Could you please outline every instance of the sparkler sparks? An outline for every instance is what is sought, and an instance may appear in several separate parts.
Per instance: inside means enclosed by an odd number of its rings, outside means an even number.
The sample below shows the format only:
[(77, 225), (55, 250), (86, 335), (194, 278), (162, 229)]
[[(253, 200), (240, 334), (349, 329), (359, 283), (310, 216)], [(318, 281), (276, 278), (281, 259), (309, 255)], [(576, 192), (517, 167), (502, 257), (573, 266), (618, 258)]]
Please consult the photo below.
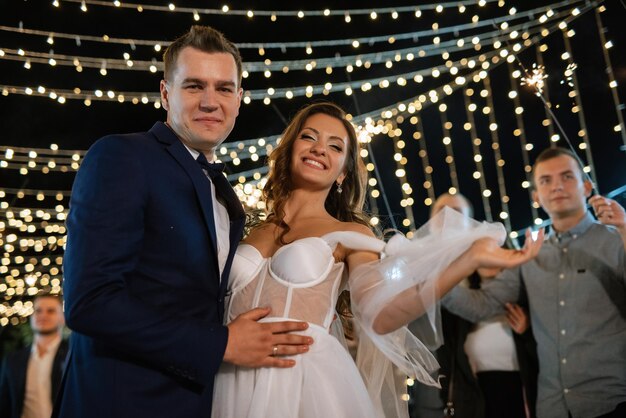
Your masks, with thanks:
[(525, 77), (521, 77), (521, 85), (527, 85), (535, 88), (538, 95), (542, 93), (542, 90), (544, 85), (544, 81), (549, 76), (544, 72), (545, 68), (543, 65), (538, 65), (535, 63), (530, 73), (527, 72)]

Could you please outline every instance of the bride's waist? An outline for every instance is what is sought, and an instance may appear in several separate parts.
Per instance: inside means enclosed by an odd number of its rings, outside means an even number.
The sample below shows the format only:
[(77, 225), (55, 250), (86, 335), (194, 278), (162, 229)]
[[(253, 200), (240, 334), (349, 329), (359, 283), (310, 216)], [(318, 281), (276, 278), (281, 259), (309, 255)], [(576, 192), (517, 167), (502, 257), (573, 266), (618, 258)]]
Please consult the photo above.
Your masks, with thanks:
[(329, 330), (321, 325), (317, 324), (313, 322), (300, 319), (296, 318), (282, 317), (265, 317), (261, 319), (260, 318), (259, 322), (276, 322), (287, 321), (306, 322), (309, 326), (307, 330), (301, 331), (297, 331), (297, 333), (302, 334), (306, 333), (308, 329), (319, 331), (328, 334)]

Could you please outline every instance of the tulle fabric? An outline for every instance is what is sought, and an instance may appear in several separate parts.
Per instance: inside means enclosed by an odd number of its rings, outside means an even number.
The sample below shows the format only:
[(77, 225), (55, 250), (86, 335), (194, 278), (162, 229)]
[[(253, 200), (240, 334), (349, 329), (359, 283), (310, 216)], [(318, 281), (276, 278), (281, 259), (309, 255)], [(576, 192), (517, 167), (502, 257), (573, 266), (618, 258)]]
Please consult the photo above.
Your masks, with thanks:
[[(407, 416), (406, 405), (400, 399), (405, 384), (397, 377), (404, 375), (410, 376), (427, 385), (440, 387), (436, 374), (439, 365), (430, 351), (441, 344), (439, 305), (436, 296), (436, 280), (446, 268), (478, 239), (487, 237), (497, 240), (501, 246), (506, 238), (506, 232), (502, 224), (481, 222), (468, 218), (456, 211), (446, 207), (427, 223), (414, 233), (414, 237), (410, 240), (399, 234), (391, 238), (383, 250), (383, 257), (380, 261), (360, 266), (351, 272), (349, 280), (353, 310), (362, 332), (357, 358), (357, 365), (362, 374), (371, 397), (379, 409), (383, 409), (388, 416)], [(384, 307), (393, 303), (395, 296), (411, 288), (415, 293), (415, 303), (421, 304), (425, 314), (412, 324), (411, 332), (406, 326), (385, 335), (377, 334), (372, 327), (374, 321)], [(396, 373), (390, 363), (396, 366), (401, 374)], [(428, 347), (421, 341), (429, 341)]]
[[(413, 234), (411, 241), (400, 235), (394, 236), (388, 243), (354, 232), (341, 231), (328, 234), (320, 238), (306, 238), (284, 246), (272, 259), (264, 258), (250, 246), (240, 246), (234, 262), (231, 277), (233, 293), (228, 304), (227, 319), (232, 320), (237, 314), (258, 306), (269, 306), (281, 317), (267, 320), (291, 319), (304, 320), (310, 323), (309, 333), (316, 340), (308, 353), (295, 357), (296, 366), (289, 369), (250, 369), (224, 364), (216, 379), (213, 417), (373, 417), (408, 417), (407, 404), (401, 395), (406, 392), (405, 376), (410, 376), (427, 385), (439, 386), (436, 376), (438, 365), (430, 350), (440, 343), (439, 310), (434, 283), (444, 269), (480, 237), (491, 237), (503, 243), (506, 233), (502, 225), (476, 222), (447, 207)], [(333, 252), (339, 242), (349, 249), (379, 252), (382, 260), (359, 266), (347, 278), (357, 327), (361, 330), (357, 353), (357, 367), (336, 335), (341, 334), (331, 326), (337, 296), (345, 279), (343, 263), (334, 263)], [(406, 326), (385, 335), (376, 334), (372, 325), (384, 306), (394, 303), (395, 296), (407, 290), (415, 292), (414, 302), (421, 305), (424, 314), (410, 332)], [(305, 272), (301, 271), (304, 264), (312, 267)]]

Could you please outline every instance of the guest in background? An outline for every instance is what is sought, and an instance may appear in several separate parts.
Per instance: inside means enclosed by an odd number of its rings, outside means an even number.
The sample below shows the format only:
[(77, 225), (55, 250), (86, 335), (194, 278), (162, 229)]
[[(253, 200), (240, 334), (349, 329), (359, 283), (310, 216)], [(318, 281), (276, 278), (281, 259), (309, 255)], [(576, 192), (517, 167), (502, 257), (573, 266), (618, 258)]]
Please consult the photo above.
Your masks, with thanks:
[(592, 183), (585, 178), (581, 165), (573, 153), (563, 148), (551, 148), (544, 151), (537, 157), (533, 170), (534, 198), (550, 216), (552, 227), (537, 258), (512, 269), (506, 269), (478, 291), (457, 286), (443, 300), (444, 306), (453, 312), (475, 322), (505, 312), (506, 303), (517, 300), (524, 286), (529, 300), (531, 324), (536, 341), (539, 362), (538, 391), (536, 413), (540, 418), (590, 417), (623, 418), (626, 414), (626, 218), (624, 208), (615, 201), (596, 195), (589, 200), (598, 218), (597, 222), (587, 209), (586, 202), (592, 191)]
[(65, 323), (63, 313), (62, 301), (59, 297), (52, 295), (42, 295), (35, 298), (34, 303), (34, 312), (30, 318), (30, 323), (33, 333), (33, 341), (32, 345), (8, 355), (4, 360), (0, 377), (0, 418), (47, 418), (51, 416), (53, 401), (58, 390), (67, 353), (67, 342), (62, 339), (62, 331)]
[[(507, 315), (498, 315), (475, 324), (442, 309), (443, 346), (436, 350), (436, 356), (441, 365), (442, 390), (416, 384), (412, 389), (412, 416), (422, 418), (441, 417), (444, 409), (454, 409), (454, 416), (460, 418), (502, 418), (526, 417), (526, 400), (533, 405), (536, 391), (536, 373), (534, 344), (525, 309), (514, 303), (507, 305)], [(431, 209), (431, 217), (447, 206), (469, 217), (473, 217), (473, 209), (468, 199), (459, 193), (453, 195), (446, 193), (437, 198)], [(497, 274), (499, 270), (487, 270), (481, 269), (460, 283), (462, 287), (477, 288)]]

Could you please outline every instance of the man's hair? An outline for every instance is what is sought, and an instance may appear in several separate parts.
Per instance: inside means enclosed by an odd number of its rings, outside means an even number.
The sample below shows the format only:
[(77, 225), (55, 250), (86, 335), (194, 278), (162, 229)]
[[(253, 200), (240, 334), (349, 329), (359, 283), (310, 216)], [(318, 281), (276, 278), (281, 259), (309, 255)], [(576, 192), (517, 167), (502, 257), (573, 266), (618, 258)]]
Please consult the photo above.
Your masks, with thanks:
[(242, 61), (241, 56), (235, 44), (230, 41), (220, 32), (208, 26), (193, 25), (189, 31), (172, 42), (165, 51), (163, 56), (164, 68), (164, 79), (167, 81), (171, 79), (176, 69), (178, 56), (183, 49), (187, 47), (191, 47), (207, 53), (227, 53), (232, 55), (236, 65), (238, 77), (238, 87), (241, 87), (242, 73)]
[(462, 194), (457, 192), (458, 193), (452, 194), (448, 193), (444, 193), (437, 197), (437, 198), (430, 207), (430, 214), (431, 218), (434, 215), (433, 211), (437, 204), (442, 198), (447, 197), (455, 197), (460, 199), (467, 205), (468, 211), (468, 215), (473, 218), (474, 214), (474, 209), (472, 204), (467, 197)]
[[(571, 158), (575, 161), (578, 168), (582, 177), (584, 171), (578, 156), (568, 149), (560, 147), (554, 147), (543, 150), (537, 157), (533, 166), (533, 173), (534, 173), (538, 164), (561, 156), (566, 156)], [(534, 184), (534, 178), (533, 181)]]
[(33, 299), (33, 304), (37, 299), (47, 298), (56, 300), (62, 307), (63, 303), (63, 299), (61, 295), (48, 293), (40, 293), (42, 294), (37, 294)]
[(567, 156), (571, 158), (576, 162), (578, 167), (582, 173), (583, 169), (579, 160), (578, 156), (568, 149), (560, 147), (554, 147), (543, 150), (537, 157), (534, 164), (533, 171), (539, 163), (561, 156)]

